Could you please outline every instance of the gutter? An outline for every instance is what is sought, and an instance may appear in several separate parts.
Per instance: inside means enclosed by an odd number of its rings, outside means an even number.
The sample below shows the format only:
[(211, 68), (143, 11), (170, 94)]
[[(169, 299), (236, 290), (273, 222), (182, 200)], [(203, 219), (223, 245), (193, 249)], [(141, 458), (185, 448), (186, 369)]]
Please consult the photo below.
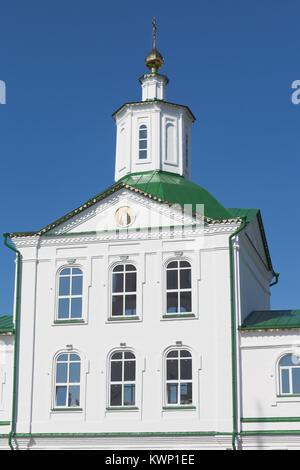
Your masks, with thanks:
[(279, 273), (275, 273), (274, 271), (275, 281), (271, 283), (270, 283), (269, 287), (271, 287), (275, 285), (279, 282), (279, 278), (280, 274)]
[(17, 257), (16, 285), (15, 309), (14, 326), (14, 332), (15, 336), (14, 345), (14, 355), (13, 378), (13, 386), (12, 407), (11, 430), (8, 436), (8, 443), (11, 450), (15, 450), (12, 444), (12, 438), (14, 437), (16, 429), (16, 403), (17, 381), (18, 352), (19, 330), (19, 321), (20, 299), (20, 283), (21, 261), (21, 254), (19, 250), (18, 250), (7, 242), (7, 238), (9, 237), (9, 233), (4, 233), (4, 245), (16, 253)]
[(242, 225), (229, 237), (229, 247), (230, 269), (230, 286), (231, 308), (231, 336), (232, 358), (232, 397), (233, 419), (232, 446), (232, 450), (236, 450), (237, 423), (237, 414), (236, 409), (237, 405), (236, 392), (236, 342), (235, 319), (234, 290), (233, 283), (234, 278), (233, 265), (233, 260), (232, 239), (244, 229), (248, 223), (246, 217), (241, 217), (242, 221)]

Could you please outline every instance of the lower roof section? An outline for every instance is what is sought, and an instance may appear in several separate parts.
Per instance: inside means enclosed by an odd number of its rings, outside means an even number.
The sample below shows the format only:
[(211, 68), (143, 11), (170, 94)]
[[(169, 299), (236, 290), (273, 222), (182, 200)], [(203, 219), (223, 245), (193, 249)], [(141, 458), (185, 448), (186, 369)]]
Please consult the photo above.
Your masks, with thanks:
[(0, 315), (0, 333), (4, 333), (11, 332), (14, 330), (13, 317), (12, 315)]
[(296, 328), (300, 328), (300, 310), (266, 310), (262, 311), (254, 311), (249, 314), (244, 321), (239, 330), (254, 330), (261, 329), (259, 330), (270, 329), (277, 329)]

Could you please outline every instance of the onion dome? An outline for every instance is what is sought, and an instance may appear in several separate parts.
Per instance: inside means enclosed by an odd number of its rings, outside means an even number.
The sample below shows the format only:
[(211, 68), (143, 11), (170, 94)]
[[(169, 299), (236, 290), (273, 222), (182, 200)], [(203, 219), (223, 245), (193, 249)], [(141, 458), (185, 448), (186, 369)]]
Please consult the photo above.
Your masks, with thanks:
[(164, 62), (163, 56), (161, 54), (158, 50), (154, 47), (145, 58), (145, 63), (148, 68), (149, 68), (150, 72), (157, 72), (162, 66)]

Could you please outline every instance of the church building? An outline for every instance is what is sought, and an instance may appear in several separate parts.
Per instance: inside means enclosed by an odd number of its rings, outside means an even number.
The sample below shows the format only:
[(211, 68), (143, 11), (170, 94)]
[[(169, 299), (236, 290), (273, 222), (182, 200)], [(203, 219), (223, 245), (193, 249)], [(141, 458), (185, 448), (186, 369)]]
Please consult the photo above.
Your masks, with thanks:
[(115, 183), (59, 219), (35, 232), (4, 233), (4, 242), (7, 248), (13, 250), (16, 258), (14, 314), (0, 316), (0, 449), (73, 449), (137, 450), (142, 449), (172, 450), (217, 449), (300, 449), (300, 310), (275, 311), (270, 309), (271, 290), (279, 275), (274, 271), (260, 211), (252, 208), (226, 208), (205, 189), (191, 181), (191, 130), (195, 117), (189, 107), (166, 100), (168, 77), (160, 73), (164, 61), (155, 44), (145, 60), (148, 70), (139, 80), (142, 91), (141, 102), (125, 102), (113, 115), (116, 125)]

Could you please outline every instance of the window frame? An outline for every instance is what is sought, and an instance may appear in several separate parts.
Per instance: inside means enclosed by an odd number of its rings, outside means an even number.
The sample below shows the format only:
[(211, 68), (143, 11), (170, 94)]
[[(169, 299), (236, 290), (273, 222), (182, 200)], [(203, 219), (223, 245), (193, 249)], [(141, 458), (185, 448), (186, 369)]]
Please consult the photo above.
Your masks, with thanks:
[[(76, 264), (68, 264), (66, 265), (60, 266), (56, 273), (55, 299), (55, 315), (54, 322), (55, 324), (66, 323), (84, 323), (85, 321), (84, 310), (85, 312), (85, 272), (83, 266)], [(72, 295), (72, 293), (67, 296), (60, 296), (59, 292), (60, 284), (60, 277), (68, 277), (60, 275), (64, 269), (70, 269), (71, 271), (70, 277), (77, 277), (82, 276), (82, 291), (81, 295)], [(81, 317), (71, 317), (71, 311), (70, 306), (71, 302), (69, 302), (69, 318), (59, 318), (59, 298), (65, 298), (69, 299), (76, 298), (81, 298)], [(71, 270), (75, 268), (81, 270), (81, 275), (77, 274), (73, 275)]]
[[(54, 357), (53, 366), (53, 382), (52, 405), (52, 411), (82, 411), (83, 395), (83, 386), (84, 362), (81, 354), (77, 350), (73, 350), (62, 350), (57, 353)], [(68, 361), (61, 361), (61, 363), (67, 363), (67, 370), (68, 378), (67, 382), (57, 382), (57, 370), (58, 358), (63, 355), (68, 355)], [(68, 391), (70, 386), (79, 386), (79, 405), (68, 406)], [(79, 382), (69, 382), (70, 363), (78, 363), (79, 362), (80, 366), (80, 378)], [(66, 396), (66, 405), (57, 405), (57, 387), (62, 386), (67, 387)], [(79, 356), (79, 361), (76, 360), (70, 361), (71, 354)]]
[[(137, 370), (138, 361), (136, 352), (132, 349), (117, 348), (110, 352), (108, 357), (107, 378), (107, 404), (106, 411), (115, 410), (138, 410), (137, 401), (137, 393), (138, 385), (137, 387), (138, 379), (137, 380), (138, 372), (138, 368)], [(111, 385), (121, 385), (121, 405), (111, 405)], [(124, 381), (125, 362), (126, 361), (135, 362), (135, 380)], [(134, 404), (124, 405), (124, 391), (125, 385), (134, 385)], [(112, 362), (121, 362), (121, 369), (122, 381), (111, 381), (112, 369)], [(113, 359), (113, 356), (117, 353), (121, 353), (122, 357), (119, 359)], [(125, 353), (131, 353), (135, 358), (125, 358)]]
[[(196, 316), (193, 311), (194, 300), (193, 289), (193, 266), (191, 260), (184, 257), (174, 258), (166, 260), (164, 267), (164, 289), (163, 318), (168, 319), (168, 318), (185, 317), (194, 317)], [(180, 312), (180, 294), (184, 292), (190, 292), (191, 308), (189, 312)], [(191, 277), (190, 288), (180, 288), (180, 270), (188, 270), (189, 268)], [(177, 306), (178, 312), (168, 312), (168, 293), (177, 293)], [(177, 271), (177, 281), (178, 285), (177, 289), (168, 289), (168, 271)], [(180, 262), (183, 261), (189, 263), (189, 267), (180, 267)], [(167, 268), (173, 262), (177, 262), (177, 268)]]
[[(293, 390), (293, 377), (292, 373), (293, 369), (300, 369), (300, 364), (299, 365), (281, 366), (280, 364), (283, 359), (289, 356), (293, 356), (293, 355), (298, 357), (300, 362), (300, 359), (300, 355), (296, 354), (293, 352), (288, 352), (282, 355), (281, 355), (278, 361), (277, 367), (278, 385), (278, 396), (286, 398), (287, 397), (293, 397), (297, 396), (300, 397), (300, 393), (294, 393)], [(288, 370), (288, 374), (289, 378), (288, 382), (289, 384), (289, 388), (290, 392), (289, 393), (283, 392), (282, 385), (282, 370)]]
[[(196, 402), (195, 398), (194, 361), (194, 357), (193, 353), (189, 347), (185, 346), (173, 346), (166, 350), (163, 356), (163, 409), (196, 409), (195, 402)], [(181, 357), (180, 354), (183, 350), (187, 352), (191, 355), (189, 357), (191, 361), (191, 379), (180, 379), (180, 361)], [(172, 379), (167, 379), (167, 366), (168, 356), (172, 351), (177, 351), (178, 354), (176, 358), (179, 363), (178, 366), (178, 379), (170, 380)], [(192, 397), (191, 403), (185, 404), (180, 404), (180, 399), (181, 395), (180, 388), (181, 383), (191, 383)], [(177, 403), (168, 403), (168, 383), (173, 383), (178, 385), (177, 390)]]
[[(109, 294), (110, 298), (109, 303), (109, 321), (139, 320), (138, 309), (139, 306), (138, 301), (138, 283), (139, 279), (137, 266), (136, 263), (129, 260), (124, 261), (119, 261), (111, 266), (110, 273)], [(123, 292), (113, 292), (113, 274), (123, 274)], [(123, 313), (120, 315), (113, 315), (113, 296), (122, 297), (123, 301)], [(136, 276), (136, 291), (126, 291), (126, 274), (130, 274), (135, 272)], [(135, 314), (125, 314), (126, 304), (126, 297), (131, 295), (135, 295)], [(130, 265), (134, 266), (135, 270), (130, 271), (126, 271), (126, 265)], [(121, 265), (125, 268), (121, 271), (114, 271), (116, 267)]]
[[(141, 123), (138, 127), (138, 162), (141, 163), (144, 161), (150, 160), (149, 159), (149, 132), (148, 125), (144, 123)], [(145, 138), (141, 138), (140, 136), (140, 132), (141, 130), (144, 131), (146, 130), (146, 136)], [(146, 141), (146, 148), (142, 148), (140, 147), (140, 143)], [(144, 152), (145, 150), (146, 154), (146, 157), (142, 157), (140, 156), (140, 152)]]

